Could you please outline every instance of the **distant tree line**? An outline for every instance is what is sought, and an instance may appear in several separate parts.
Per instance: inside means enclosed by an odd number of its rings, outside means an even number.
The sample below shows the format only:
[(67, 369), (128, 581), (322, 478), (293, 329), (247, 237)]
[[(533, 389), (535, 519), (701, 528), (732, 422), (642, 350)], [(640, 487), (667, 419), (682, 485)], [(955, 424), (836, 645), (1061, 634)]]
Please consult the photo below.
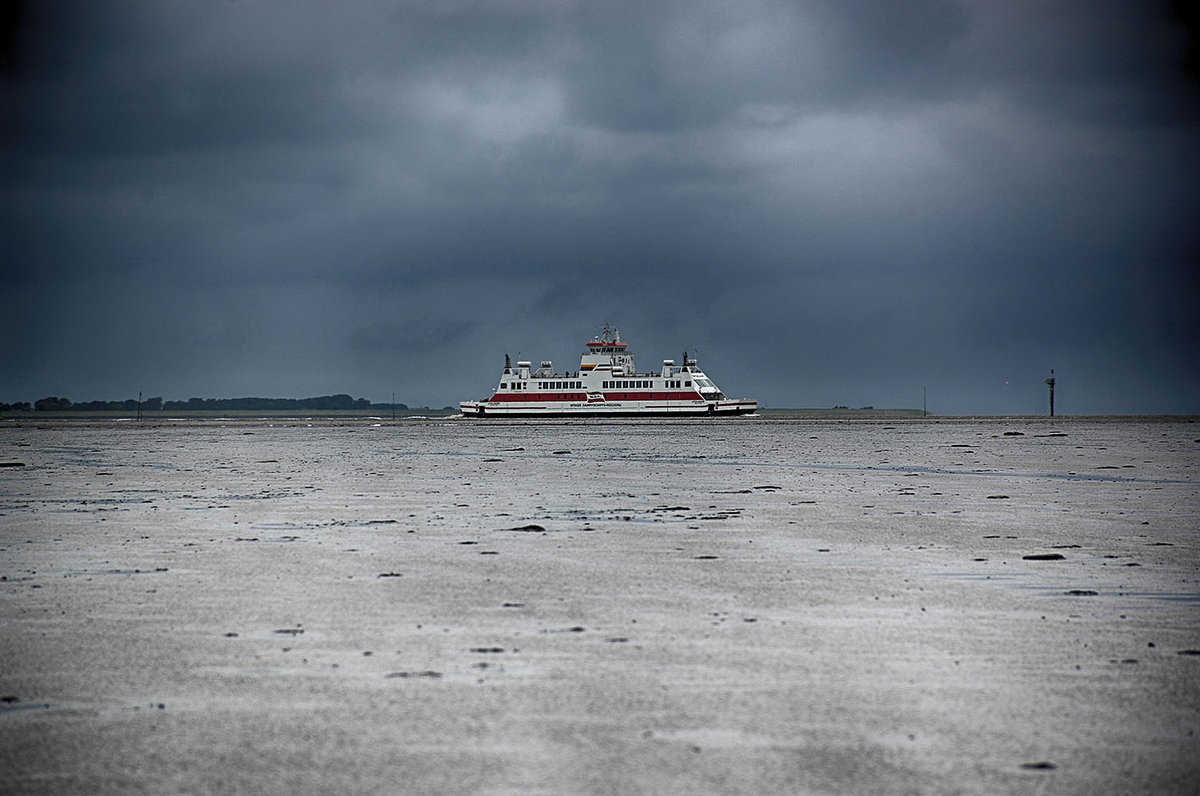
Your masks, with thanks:
[[(41, 398), (31, 404), (28, 402), (0, 403), (0, 411), (137, 411), (139, 402), (134, 399), (119, 401), (94, 401), (75, 403), (66, 398), (52, 397)], [(162, 410), (164, 403), (162, 397), (154, 397), (141, 401), (141, 409), (146, 410)]]
[[(409, 407), (404, 404), (373, 404), (363, 398), (354, 398), (346, 394), (333, 395), (299, 399), (285, 398), (259, 398), (255, 397), (224, 399), (202, 398), (191, 398), (186, 401), (164, 401), (160, 396), (141, 400), (140, 407), (143, 412), (166, 411), (205, 411), (254, 410), (332, 411), (397, 409), (405, 411)], [(140, 403), (134, 399), (119, 401), (93, 401), (74, 403), (66, 398), (51, 396), (32, 402), (0, 403), (0, 411), (36, 411), (43, 412), (66, 411), (121, 411), (136, 412)]]
[(217, 410), (221, 411), (236, 410), (370, 410), (373, 404), (362, 398), (355, 399), (346, 394), (299, 399), (281, 398), (255, 398), (212, 399), (192, 398), (187, 401), (166, 401), (161, 408), (168, 411), (189, 410)]

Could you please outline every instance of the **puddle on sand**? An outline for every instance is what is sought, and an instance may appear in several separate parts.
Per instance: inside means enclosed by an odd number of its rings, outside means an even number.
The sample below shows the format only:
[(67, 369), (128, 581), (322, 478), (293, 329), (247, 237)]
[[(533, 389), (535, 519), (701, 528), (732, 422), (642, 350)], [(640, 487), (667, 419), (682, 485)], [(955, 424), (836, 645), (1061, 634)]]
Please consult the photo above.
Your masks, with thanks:
[(1080, 600), (1163, 601), (1182, 604), (1200, 605), (1200, 592), (1133, 590), (1118, 587), (1112, 588), (1096, 583), (1081, 583), (1079, 579), (1066, 576), (1047, 578), (1046, 574), (1028, 573), (937, 572), (932, 575), (953, 580), (992, 584), (1001, 587), (1035, 593), (1039, 596), (1067, 600)]

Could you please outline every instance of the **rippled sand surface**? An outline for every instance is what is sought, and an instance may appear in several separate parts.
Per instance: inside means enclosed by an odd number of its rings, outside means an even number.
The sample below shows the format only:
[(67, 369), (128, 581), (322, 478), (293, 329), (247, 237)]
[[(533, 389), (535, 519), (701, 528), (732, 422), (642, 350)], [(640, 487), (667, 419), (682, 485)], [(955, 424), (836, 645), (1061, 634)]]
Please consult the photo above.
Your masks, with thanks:
[(771, 793), (1058, 794), (1196, 793), (1200, 769), (1200, 424), (1178, 420), (1001, 419), (888, 422), (819, 422), (755, 417), (715, 422), (575, 423), (353, 420), (0, 423), (0, 648), (0, 790), (7, 793), (346, 792), (481, 794)]

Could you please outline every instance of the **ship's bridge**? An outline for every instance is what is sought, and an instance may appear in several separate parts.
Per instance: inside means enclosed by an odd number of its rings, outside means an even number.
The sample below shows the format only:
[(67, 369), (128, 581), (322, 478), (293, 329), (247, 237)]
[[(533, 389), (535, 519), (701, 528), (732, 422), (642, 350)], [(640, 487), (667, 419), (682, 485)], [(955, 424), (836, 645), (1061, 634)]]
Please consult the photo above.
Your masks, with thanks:
[(584, 355), (595, 354), (617, 354), (622, 353), (627, 349), (627, 344), (621, 341), (619, 330), (605, 324), (601, 334), (586, 344)]
[(621, 342), (619, 330), (605, 325), (601, 334), (587, 343), (581, 356), (580, 371), (585, 372), (601, 371), (610, 372), (616, 376), (629, 376), (635, 373), (633, 354), (627, 351), (627, 343)]

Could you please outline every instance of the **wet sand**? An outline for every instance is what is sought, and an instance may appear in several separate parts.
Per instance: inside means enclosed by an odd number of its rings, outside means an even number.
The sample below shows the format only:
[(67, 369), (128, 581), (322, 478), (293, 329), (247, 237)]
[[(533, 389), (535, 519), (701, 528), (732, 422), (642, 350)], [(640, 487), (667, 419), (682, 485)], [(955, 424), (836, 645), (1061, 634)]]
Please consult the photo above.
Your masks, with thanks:
[(1065, 794), (1196, 793), (1200, 773), (1200, 423), (1157, 419), (1020, 419), (834, 422), (757, 417), (715, 422), (567, 423), (391, 420), (6, 421), (0, 425), (0, 630), (0, 790), (6, 793), (353, 792), (487, 794), (762, 793)]

